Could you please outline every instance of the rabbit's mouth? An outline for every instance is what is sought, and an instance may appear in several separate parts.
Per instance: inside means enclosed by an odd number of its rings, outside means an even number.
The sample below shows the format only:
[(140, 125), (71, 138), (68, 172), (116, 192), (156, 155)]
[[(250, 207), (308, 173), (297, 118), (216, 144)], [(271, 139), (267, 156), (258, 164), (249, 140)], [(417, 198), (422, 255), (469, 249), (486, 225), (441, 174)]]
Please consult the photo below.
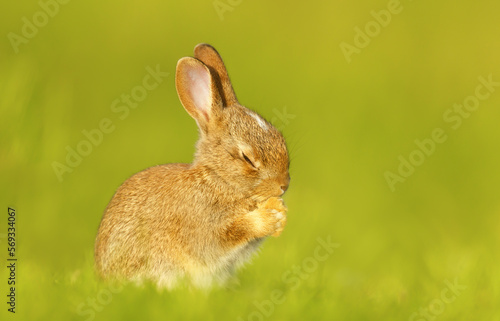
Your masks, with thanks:
[(252, 199), (258, 203), (260, 203), (272, 197), (282, 197), (288, 188), (288, 185), (277, 185), (273, 187), (268, 187), (258, 188), (255, 194), (253, 194)]

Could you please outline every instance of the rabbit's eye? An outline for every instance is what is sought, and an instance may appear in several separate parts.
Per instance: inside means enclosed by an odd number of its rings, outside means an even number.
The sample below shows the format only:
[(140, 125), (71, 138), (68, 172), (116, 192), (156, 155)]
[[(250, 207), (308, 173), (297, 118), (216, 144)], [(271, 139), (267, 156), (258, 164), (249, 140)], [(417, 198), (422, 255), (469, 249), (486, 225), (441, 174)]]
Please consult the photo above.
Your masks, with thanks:
[(256, 168), (256, 167), (252, 161), (243, 153), (242, 154), (242, 155), (245, 161), (251, 165), (252, 167)]

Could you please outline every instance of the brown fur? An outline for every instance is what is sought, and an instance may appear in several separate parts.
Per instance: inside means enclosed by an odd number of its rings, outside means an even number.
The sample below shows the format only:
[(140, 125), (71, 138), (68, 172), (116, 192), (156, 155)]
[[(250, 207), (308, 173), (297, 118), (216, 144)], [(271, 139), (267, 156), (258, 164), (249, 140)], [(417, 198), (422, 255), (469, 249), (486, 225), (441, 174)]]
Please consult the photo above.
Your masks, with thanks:
[(176, 74), (176, 86), (179, 97), (186, 111), (196, 120), (201, 132), (193, 164), (167, 164), (149, 168), (132, 176), (120, 186), (107, 207), (100, 225), (95, 246), (95, 260), (97, 273), (105, 279), (118, 278), (138, 281), (151, 280), (161, 287), (173, 288), (179, 278), (186, 277), (198, 286), (206, 287), (215, 282), (223, 283), (236, 268), (246, 261), (268, 235), (279, 236), (286, 222), (286, 208), (281, 198), (289, 183), (289, 160), (284, 138), (272, 125), (253, 112), (238, 103), (222, 60), (214, 48), (204, 43), (195, 47), (195, 58), (183, 58), (178, 62)]

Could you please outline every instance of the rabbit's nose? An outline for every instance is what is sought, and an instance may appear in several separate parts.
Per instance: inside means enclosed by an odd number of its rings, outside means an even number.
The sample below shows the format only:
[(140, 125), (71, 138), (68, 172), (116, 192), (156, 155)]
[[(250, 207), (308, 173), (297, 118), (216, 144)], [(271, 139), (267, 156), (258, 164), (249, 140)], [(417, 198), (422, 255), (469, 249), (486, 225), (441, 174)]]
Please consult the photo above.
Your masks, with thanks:
[(281, 196), (282, 195), (286, 192), (289, 186), (290, 180), (290, 176), (288, 176), (286, 180), (281, 182), (282, 185), (280, 187), (281, 190), (282, 192)]

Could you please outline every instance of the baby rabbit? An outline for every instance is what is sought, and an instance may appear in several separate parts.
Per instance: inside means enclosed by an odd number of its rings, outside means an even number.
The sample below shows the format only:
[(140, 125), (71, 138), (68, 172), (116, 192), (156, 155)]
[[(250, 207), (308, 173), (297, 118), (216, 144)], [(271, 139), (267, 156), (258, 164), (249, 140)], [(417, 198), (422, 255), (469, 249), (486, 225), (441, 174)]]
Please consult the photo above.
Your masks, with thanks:
[(218, 52), (208, 44), (200, 44), (195, 47), (194, 57), (184, 57), (178, 61), (176, 69), (176, 88), (180, 101), (190, 116), (194, 118), (199, 128), (199, 139), (196, 145), (196, 153), (192, 164), (167, 164), (149, 168), (132, 176), (119, 187), (106, 209), (99, 227), (95, 245), (95, 266), (98, 274), (105, 279), (125, 279), (138, 282), (151, 281), (161, 288), (172, 288), (182, 279), (187, 279), (195, 286), (205, 288), (214, 284), (223, 284), (232, 274), (234, 270), (248, 260), (265, 238), (271, 235), (278, 237), (286, 224), (286, 208), (281, 198), (289, 184), (289, 157), (284, 138), (278, 130), (256, 113), (239, 104), (234, 92), (224, 64)]

